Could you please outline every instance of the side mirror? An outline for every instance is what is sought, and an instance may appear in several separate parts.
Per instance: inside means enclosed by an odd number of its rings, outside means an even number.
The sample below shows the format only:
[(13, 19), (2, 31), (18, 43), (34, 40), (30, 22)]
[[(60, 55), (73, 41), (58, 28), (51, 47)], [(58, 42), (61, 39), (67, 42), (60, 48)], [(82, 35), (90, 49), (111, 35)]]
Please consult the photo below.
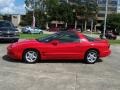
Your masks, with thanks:
[(59, 41), (58, 40), (55, 40), (51, 41), (51, 44), (56, 45), (60, 44), (59, 43)]

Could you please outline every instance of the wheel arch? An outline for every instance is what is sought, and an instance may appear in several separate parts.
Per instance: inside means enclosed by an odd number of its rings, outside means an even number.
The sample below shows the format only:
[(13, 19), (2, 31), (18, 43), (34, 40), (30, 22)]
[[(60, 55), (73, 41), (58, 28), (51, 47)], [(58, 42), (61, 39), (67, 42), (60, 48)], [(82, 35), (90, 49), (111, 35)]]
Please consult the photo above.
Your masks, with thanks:
[(99, 58), (100, 51), (98, 49), (94, 48), (90, 48), (85, 52), (84, 59), (85, 57), (90, 50), (94, 50), (97, 51), (98, 55)]
[(41, 57), (41, 52), (38, 50), (34, 48), (28, 48), (24, 49), (22, 54), (22, 58), (23, 60), (23, 56), (25, 52), (29, 50), (33, 50), (37, 52), (39, 56), (40, 59)]

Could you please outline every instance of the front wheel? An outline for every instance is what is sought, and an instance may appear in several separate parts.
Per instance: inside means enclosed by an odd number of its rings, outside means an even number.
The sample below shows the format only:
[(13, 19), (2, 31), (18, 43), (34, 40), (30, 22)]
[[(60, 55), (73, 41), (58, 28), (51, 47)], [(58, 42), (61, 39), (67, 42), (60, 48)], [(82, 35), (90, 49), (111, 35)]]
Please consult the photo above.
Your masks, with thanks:
[(37, 51), (33, 50), (26, 50), (23, 55), (23, 60), (28, 63), (36, 63), (39, 59), (39, 53)]
[(90, 64), (94, 64), (98, 59), (98, 52), (95, 50), (90, 50), (86, 53), (85, 58), (86, 63)]

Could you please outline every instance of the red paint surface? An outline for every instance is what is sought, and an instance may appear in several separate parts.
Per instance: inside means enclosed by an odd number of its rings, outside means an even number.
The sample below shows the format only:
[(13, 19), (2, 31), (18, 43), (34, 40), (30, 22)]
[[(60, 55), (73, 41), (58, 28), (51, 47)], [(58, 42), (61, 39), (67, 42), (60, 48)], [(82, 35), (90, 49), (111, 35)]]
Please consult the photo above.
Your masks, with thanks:
[(7, 49), (7, 53), (9, 57), (19, 60), (23, 60), (22, 59), (23, 52), (27, 49), (33, 49), (37, 50), (40, 54), (41, 60), (46, 60), (47, 58), (47, 60), (51, 59), (54, 60), (61, 59), (76, 60), (74, 59), (80, 60), (84, 59), (85, 53), (90, 49), (94, 49), (98, 51), (99, 53), (99, 57), (105, 57), (109, 55), (110, 55), (111, 51), (109, 47), (110, 47), (110, 45), (107, 40), (96, 39), (96, 41), (91, 42), (87, 40), (83, 34), (76, 32), (79, 38), (80, 38), (80, 42), (64, 43), (59, 43), (56, 45), (55, 45), (51, 42), (47, 43), (41, 42), (39, 42), (35, 40), (27, 40), (20, 42), (14, 43), (8, 46)]

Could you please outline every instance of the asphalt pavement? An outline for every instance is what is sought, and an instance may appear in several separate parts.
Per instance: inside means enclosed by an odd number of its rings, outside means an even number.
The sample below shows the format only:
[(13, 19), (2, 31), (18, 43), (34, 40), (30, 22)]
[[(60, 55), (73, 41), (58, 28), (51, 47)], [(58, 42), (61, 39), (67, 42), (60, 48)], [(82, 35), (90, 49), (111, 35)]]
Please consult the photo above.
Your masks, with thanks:
[(82, 62), (74, 62), (64, 61), (66, 62), (58, 61), (59, 62), (51, 61), (46, 61), (34, 64), (28, 64), (21, 62), (15, 61), (6, 57), (6, 46), (7, 48), (8, 44), (0, 44), (0, 90), (120, 90), (120, 56), (119, 58), (120, 52), (120, 47), (119, 45), (111, 46), (112, 53), (109, 57), (105, 58), (94, 64), (86, 64)]

